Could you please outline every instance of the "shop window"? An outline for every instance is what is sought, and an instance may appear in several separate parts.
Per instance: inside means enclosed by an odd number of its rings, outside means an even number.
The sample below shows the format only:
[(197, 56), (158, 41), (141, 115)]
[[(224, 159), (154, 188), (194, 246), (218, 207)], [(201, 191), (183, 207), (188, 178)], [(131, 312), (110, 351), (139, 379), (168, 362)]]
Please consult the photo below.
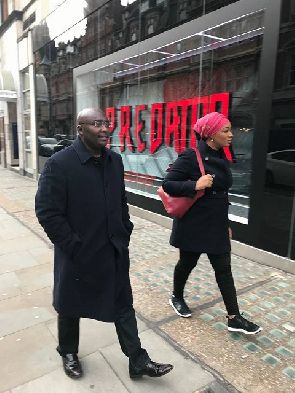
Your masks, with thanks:
[(22, 73), (22, 84), (23, 102), (23, 110), (26, 111), (30, 110), (30, 88), (29, 75), (28, 71), (26, 71)]
[[(111, 148), (120, 153), (123, 159), (126, 173), (126, 185), (135, 192), (144, 193), (155, 198), (156, 190), (166, 173), (167, 168), (180, 152), (196, 143), (196, 135), (192, 130), (197, 118), (211, 111), (218, 110), (231, 117), (235, 136), (232, 151), (226, 151), (228, 158), (235, 161), (232, 168), (234, 185), (231, 190), (232, 204), (230, 208), (233, 219), (246, 223), (248, 217), (251, 181), (253, 136), (255, 131), (255, 110), (258, 87), (259, 54), (263, 33), (263, 12), (247, 15), (184, 38), (178, 41), (146, 51), (141, 47), (142, 52), (129, 58), (126, 50), (126, 57), (112, 61), (107, 65), (85, 74), (82, 79), (77, 81), (77, 112), (90, 102), (96, 102), (105, 110), (112, 123), (111, 135)], [(137, 32), (137, 24), (131, 23), (129, 34)], [(185, 11), (188, 3), (183, 1), (180, 9)], [(93, 80), (97, 81), (97, 86), (93, 86)], [(257, 53), (253, 57), (253, 47)]]
[(30, 81), (29, 70), (25, 69), (20, 75), (22, 90), (22, 117), (24, 141), (24, 158), (25, 170), (30, 173), (33, 171), (32, 166), (33, 166), (32, 159), (32, 146), (33, 142), (31, 130), (31, 117), (30, 94), (31, 90)]

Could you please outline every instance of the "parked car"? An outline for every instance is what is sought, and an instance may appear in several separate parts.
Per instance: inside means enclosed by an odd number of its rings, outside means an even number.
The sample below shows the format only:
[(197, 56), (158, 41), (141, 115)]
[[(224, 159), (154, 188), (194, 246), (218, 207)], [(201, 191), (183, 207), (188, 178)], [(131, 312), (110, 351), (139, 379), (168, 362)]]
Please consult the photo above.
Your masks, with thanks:
[(231, 166), (232, 176), (233, 180), (233, 184), (231, 188), (231, 192), (237, 194), (245, 195), (249, 195), (251, 182), (251, 152), (247, 151), (240, 152), (240, 150), (235, 153), (235, 162)]
[(64, 149), (66, 147), (70, 146), (74, 141), (75, 140), (67, 139), (63, 139), (59, 141), (54, 147), (54, 152), (57, 152)]
[(266, 183), (270, 185), (273, 184), (277, 184), (295, 187), (295, 149), (288, 149), (279, 151), (271, 152), (267, 154), (266, 168)]
[(54, 148), (57, 144), (57, 142), (56, 138), (48, 137), (38, 136), (38, 147), (39, 155), (45, 157), (50, 157), (54, 152)]

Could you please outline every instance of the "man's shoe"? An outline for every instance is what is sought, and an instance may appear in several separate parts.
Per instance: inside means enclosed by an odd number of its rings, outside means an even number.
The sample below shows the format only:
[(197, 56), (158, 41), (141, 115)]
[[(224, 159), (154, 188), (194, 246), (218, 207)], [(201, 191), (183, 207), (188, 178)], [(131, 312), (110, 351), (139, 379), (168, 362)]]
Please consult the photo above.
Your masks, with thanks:
[(176, 313), (178, 315), (185, 318), (191, 317), (192, 314), (191, 311), (185, 302), (184, 299), (176, 298), (175, 295), (171, 295), (173, 296), (169, 299), (169, 303)]
[(263, 330), (262, 327), (259, 326), (254, 323), (251, 322), (246, 319), (241, 315), (236, 315), (235, 317), (231, 319), (227, 317), (228, 319), (228, 331), (235, 332), (240, 332), (245, 334), (250, 335), (256, 334)]
[(71, 377), (69, 378), (77, 379), (82, 377), (83, 373), (81, 365), (77, 355), (75, 354), (66, 354), (62, 356), (63, 366), (65, 372), (67, 376)]
[(141, 368), (139, 368), (135, 367), (129, 363), (129, 374), (131, 379), (141, 378), (144, 374), (150, 377), (160, 377), (170, 372), (173, 368), (174, 367), (170, 364), (162, 364), (154, 362), (150, 360)]

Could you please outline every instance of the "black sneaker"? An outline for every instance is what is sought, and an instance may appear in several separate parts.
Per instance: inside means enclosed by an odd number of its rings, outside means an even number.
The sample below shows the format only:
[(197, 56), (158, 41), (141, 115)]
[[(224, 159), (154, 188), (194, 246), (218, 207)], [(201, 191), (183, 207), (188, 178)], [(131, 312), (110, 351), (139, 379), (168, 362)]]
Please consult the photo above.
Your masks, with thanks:
[(169, 300), (169, 303), (176, 313), (177, 314), (182, 317), (187, 318), (191, 316), (191, 311), (183, 299), (176, 298), (173, 294), (172, 296)]
[(262, 327), (259, 326), (254, 323), (251, 322), (246, 319), (241, 315), (236, 315), (234, 318), (230, 319), (227, 316), (228, 320), (228, 331), (235, 332), (240, 332), (248, 335), (255, 334), (256, 334), (263, 330)]

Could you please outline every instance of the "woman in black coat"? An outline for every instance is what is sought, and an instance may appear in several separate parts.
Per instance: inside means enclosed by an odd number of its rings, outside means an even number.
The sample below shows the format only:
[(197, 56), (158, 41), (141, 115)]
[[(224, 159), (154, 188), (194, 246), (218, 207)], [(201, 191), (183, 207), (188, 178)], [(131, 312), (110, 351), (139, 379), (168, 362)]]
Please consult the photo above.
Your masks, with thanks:
[(232, 184), (232, 177), (228, 162), (222, 148), (230, 145), (233, 136), (229, 120), (223, 115), (217, 112), (213, 112), (199, 119), (194, 128), (201, 138), (198, 145), (203, 161), (206, 175), (202, 176), (198, 165), (194, 149), (188, 149), (181, 153), (170, 169), (163, 183), (163, 188), (166, 193), (176, 197), (180, 196), (193, 197), (198, 190), (205, 190), (204, 196), (197, 201), (183, 217), (174, 219), (170, 243), (172, 245), (180, 250), (180, 257), (174, 272), (174, 285), (173, 294), (169, 301), (175, 312), (182, 317), (191, 317), (191, 311), (185, 302), (183, 296), (184, 287), (189, 275), (195, 266), (201, 254), (206, 253), (215, 272), (216, 280), (222, 295), (228, 315), (228, 330), (242, 332), (246, 334), (255, 334), (263, 329), (259, 326), (247, 320), (240, 315), (235, 287), (231, 269), (231, 260), (230, 231), (228, 217), (228, 191)]

